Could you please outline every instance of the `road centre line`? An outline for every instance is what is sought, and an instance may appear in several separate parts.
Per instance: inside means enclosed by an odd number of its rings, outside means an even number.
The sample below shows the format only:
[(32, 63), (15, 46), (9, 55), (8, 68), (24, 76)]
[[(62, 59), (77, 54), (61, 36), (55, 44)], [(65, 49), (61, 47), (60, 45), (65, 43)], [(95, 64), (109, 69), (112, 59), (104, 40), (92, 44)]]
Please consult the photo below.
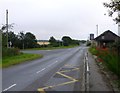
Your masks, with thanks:
[(41, 70), (36, 72), (37, 74), (41, 72), (47, 68), (45, 68), (41, 69)]
[(15, 84), (12, 85), (2, 91), (7, 91), (8, 90), (17, 85)]
[(55, 61), (55, 62), (47, 66), (47, 67), (40, 70), (36, 72), (37, 74), (41, 72), (50, 67), (59, 61)]
[(46, 67), (46, 68), (50, 67), (59, 61), (55, 61), (55, 62)]

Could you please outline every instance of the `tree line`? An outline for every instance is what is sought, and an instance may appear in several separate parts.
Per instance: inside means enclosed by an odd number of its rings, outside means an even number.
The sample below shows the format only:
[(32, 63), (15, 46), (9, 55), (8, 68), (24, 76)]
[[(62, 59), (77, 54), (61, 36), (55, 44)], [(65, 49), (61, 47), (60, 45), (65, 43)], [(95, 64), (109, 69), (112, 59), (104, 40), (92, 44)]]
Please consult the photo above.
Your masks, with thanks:
[(80, 44), (80, 40), (75, 40), (68, 36), (63, 36), (61, 40), (56, 40), (53, 36), (51, 37), (50, 37), (49, 41), (51, 46), (55, 47), (62, 46), (66, 46), (75, 45), (79, 45)]
[[(8, 46), (11, 47), (16, 47), (22, 49), (29, 48), (33, 48), (37, 47), (38, 43), (37, 45), (37, 40), (35, 36), (35, 35), (30, 32), (25, 32), (27, 33), (22, 32), (22, 31), (16, 35), (14, 32), (10, 31), (9, 33), (8, 31)], [(2, 46), (5, 47), (7, 46), (7, 33), (6, 32), (2, 32)]]
[[(35, 36), (35, 35), (30, 32), (27, 32), (25, 33), (22, 31), (17, 34), (16, 34), (12, 31), (7, 32), (5, 31), (6, 29), (6, 25), (3, 25), (0, 30), (2, 33), (2, 47), (7, 47), (7, 42), (8, 44), (8, 46), (11, 47), (16, 47), (21, 49), (30, 48), (34, 48), (38, 46), (36, 37)], [(12, 29), (13, 25), (11, 24), (7, 26), (10, 28), (8, 29)]]
[[(52, 35), (52, 38), (51, 36), (49, 40), (50, 44), (48, 45), (44, 45), (44, 46), (37, 44), (37, 40), (35, 36), (35, 35), (30, 32), (27, 32), (25, 33), (22, 31), (17, 34), (16, 34), (12, 31), (6, 32), (6, 25), (3, 25), (1, 29), (0, 30), (2, 33), (2, 47), (7, 47), (7, 43), (8, 41), (8, 46), (11, 47), (13, 47), (21, 49), (33, 48), (48, 47), (50, 46), (51, 47), (67, 46), (74, 45), (79, 45), (80, 43), (80, 41), (79, 40), (75, 40), (68, 36), (64, 36), (60, 39), (62, 40), (56, 40)], [(13, 24), (10, 24), (9, 26), (8, 24), (9, 30), (13, 28)]]

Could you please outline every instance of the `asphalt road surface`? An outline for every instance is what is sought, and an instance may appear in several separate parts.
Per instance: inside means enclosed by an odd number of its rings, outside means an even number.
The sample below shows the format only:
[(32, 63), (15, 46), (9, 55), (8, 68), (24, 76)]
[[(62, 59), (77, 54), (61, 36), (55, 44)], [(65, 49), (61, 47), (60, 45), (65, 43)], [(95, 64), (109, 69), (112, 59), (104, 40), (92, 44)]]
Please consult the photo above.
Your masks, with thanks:
[(30, 50), (24, 51), (22, 52), (28, 53), (43, 54), (44, 56), (43, 58), (32, 61), (27, 62), (17, 65), (7, 68), (3, 69), (2, 72), (2, 87), (3, 91), (79, 91), (81, 90), (83, 69), (83, 61), (84, 55), (87, 49), (83, 46), (80, 46), (80, 47), (65, 49), (47, 50)]

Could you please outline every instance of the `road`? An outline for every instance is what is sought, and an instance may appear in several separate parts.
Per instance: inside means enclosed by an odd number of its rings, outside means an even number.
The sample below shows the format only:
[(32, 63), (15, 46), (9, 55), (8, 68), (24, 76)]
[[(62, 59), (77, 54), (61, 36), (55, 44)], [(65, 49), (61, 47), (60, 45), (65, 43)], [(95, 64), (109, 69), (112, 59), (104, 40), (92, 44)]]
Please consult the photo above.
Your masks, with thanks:
[(33, 61), (27, 62), (17, 65), (7, 68), (3, 69), (2, 72), (2, 80), (3, 78), (2, 87), (3, 91), (79, 91), (81, 90), (83, 69), (83, 61), (84, 55), (86, 51), (86, 47), (82, 46), (79, 47), (66, 49), (47, 50), (34, 50), (24, 51), (22, 52), (29, 53), (42, 54), (45, 56), (41, 59), (38, 59)]

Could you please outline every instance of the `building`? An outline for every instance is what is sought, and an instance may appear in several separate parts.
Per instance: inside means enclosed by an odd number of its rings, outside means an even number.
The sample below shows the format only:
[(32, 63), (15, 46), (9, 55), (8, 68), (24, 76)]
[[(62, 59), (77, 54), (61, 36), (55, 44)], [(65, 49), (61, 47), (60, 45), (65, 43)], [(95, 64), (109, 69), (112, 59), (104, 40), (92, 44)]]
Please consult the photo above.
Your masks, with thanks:
[(114, 33), (109, 30), (106, 31), (94, 39), (98, 47), (102, 47), (102, 48), (106, 47), (115, 42), (119, 40), (120, 40), (120, 37)]
[(39, 40), (38, 39), (37, 44), (42, 45), (49, 45), (51, 43), (47, 40)]

